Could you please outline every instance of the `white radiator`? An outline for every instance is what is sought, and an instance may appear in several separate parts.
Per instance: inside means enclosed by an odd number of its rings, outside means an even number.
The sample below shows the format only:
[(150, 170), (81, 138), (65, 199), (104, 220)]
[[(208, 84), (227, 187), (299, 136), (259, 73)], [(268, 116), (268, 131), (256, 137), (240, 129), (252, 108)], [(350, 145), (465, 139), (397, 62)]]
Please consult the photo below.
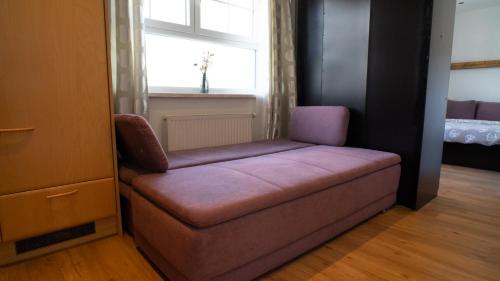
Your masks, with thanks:
[(173, 151), (198, 148), (250, 142), (252, 141), (252, 132), (253, 114), (219, 114), (217, 115), (200, 115), (178, 116), (166, 116), (163, 118), (162, 133), (162, 140), (164, 148), (168, 151)]

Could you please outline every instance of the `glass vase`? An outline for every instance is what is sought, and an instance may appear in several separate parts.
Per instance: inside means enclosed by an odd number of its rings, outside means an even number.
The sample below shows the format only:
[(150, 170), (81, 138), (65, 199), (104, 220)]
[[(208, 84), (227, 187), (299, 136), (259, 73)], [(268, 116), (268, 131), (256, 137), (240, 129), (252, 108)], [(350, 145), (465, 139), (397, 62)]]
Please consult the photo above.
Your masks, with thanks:
[(209, 91), (209, 84), (208, 82), (206, 73), (203, 73), (202, 78), (201, 87), (200, 92), (203, 93), (208, 93)]

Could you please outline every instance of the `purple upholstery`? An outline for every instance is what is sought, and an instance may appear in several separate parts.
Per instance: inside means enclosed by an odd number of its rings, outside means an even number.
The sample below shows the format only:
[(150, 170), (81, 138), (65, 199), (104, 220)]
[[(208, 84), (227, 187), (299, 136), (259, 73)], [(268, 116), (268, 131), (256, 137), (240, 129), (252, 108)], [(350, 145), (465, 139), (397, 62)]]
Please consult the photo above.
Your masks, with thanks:
[[(348, 110), (340, 107), (316, 107), (312, 108), (297, 108), (292, 115), (291, 138), (303, 142), (285, 141), (261, 142), (169, 153), (171, 167), (167, 173), (152, 173), (138, 166), (140, 161), (128, 161), (120, 167), (120, 192), (126, 202), (123, 215), (126, 221), (132, 220), (135, 243), (170, 280), (251, 280), (350, 228), (395, 203), (400, 173), (400, 157), (394, 154), (357, 148), (339, 147), (344, 144), (347, 130)], [(142, 143), (134, 143), (129, 147), (142, 148)], [(137, 132), (126, 132), (133, 140)]]
[(165, 172), (168, 168), (168, 163), (167, 158), (154, 132), (146, 119), (138, 115), (120, 114), (116, 114), (115, 117), (116, 137), (117, 147), (122, 158), (127, 162), (134, 164), (152, 172)]
[(213, 163), (257, 156), (306, 147), (312, 145), (310, 144), (297, 142), (281, 139), (282, 140), (263, 141), (215, 147), (180, 151), (168, 152), (167, 154), (169, 161), (169, 170), (175, 169), (212, 163)]
[[(400, 168), (397, 164), (390, 167), (358, 176), (344, 183), (310, 193), (289, 188), (274, 191), (276, 198), (280, 193), (292, 194), (287, 201), (250, 212), (243, 216), (207, 227), (200, 228), (187, 225), (134, 191), (132, 197), (134, 227), (138, 246), (148, 254), (159, 268), (166, 273), (170, 280), (249, 280), (262, 274), (274, 267), (363, 221), (381, 210), (394, 204), (399, 178)], [(210, 189), (196, 190), (209, 199), (198, 198), (203, 203), (184, 206), (194, 212), (204, 208), (210, 199), (215, 200), (219, 194), (213, 194)], [(232, 209), (239, 209), (241, 204), (248, 205), (242, 201), (233, 203)], [(254, 195), (245, 201), (260, 201), (256, 193), (250, 191)], [(250, 186), (241, 186), (242, 191)], [(227, 192), (238, 191), (234, 189)]]
[(136, 165), (131, 164), (127, 163), (121, 162), (119, 164), (118, 174), (120, 181), (121, 181), (127, 184), (131, 184), (134, 178), (140, 175), (145, 174), (152, 173)]
[(362, 222), (378, 214), (382, 210), (386, 210), (392, 207), (396, 201), (396, 193), (393, 193), (361, 208), (354, 213), (347, 216), (314, 232), (291, 243), (286, 246), (274, 251), (236, 269), (231, 270), (221, 275), (217, 276), (214, 280), (222, 281), (243, 280), (251, 280), (281, 265), (310, 250), (345, 232)]
[[(209, 280), (220, 281), (247, 280), (253, 280), (263, 274), (285, 263), (342, 233), (346, 231), (376, 214), (381, 210), (388, 209), (395, 201), (396, 194), (393, 193), (360, 209), (354, 213), (326, 226), (291, 243), (286, 246), (271, 252), (235, 269), (232, 269)], [(176, 270), (167, 260), (163, 258), (161, 253), (147, 241), (142, 235), (138, 234), (135, 238), (136, 243), (159, 268), (160, 270), (172, 280), (186, 280), (182, 273)]]
[(476, 114), (477, 102), (472, 100), (468, 101), (460, 101), (448, 100), (446, 118), (449, 119), (474, 119)]
[(476, 117), (475, 119), (482, 120), (496, 121), (500, 121), (500, 102), (478, 102)]
[[(208, 148), (204, 148), (180, 151), (168, 152), (167, 155), (169, 165), (168, 168), (170, 170), (207, 164), (257, 156), (312, 146), (312, 144), (303, 143), (291, 141), (284, 139), (279, 140), (262, 141)], [(120, 180), (130, 185), (133, 179), (139, 175), (151, 173), (136, 165), (120, 161), (118, 172)]]
[[(341, 219), (299, 239), (283, 247), (262, 256), (244, 265), (221, 274), (211, 280), (223, 281), (244, 280), (253, 280), (263, 274), (285, 263), (342, 233), (346, 231), (376, 214), (381, 210), (390, 208), (394, 203), (396, 199), (396, 193), (393, 193), (362, 208), (352, 214)], [(168, 261), (164, 258), (160, 252), (161, 249), (153, 247), (140, 233), (135, 236), (135, 241), (139, 248), (146, 253), (146, 254), (170, 280), (186, 280), (186, 277), (180, 272)]]
[(289, 126), (289, 139), (296, 141), (317, 144), (336, 146), (344, 146), (346, 139), (349, 120), (349, 112), (347, 108), (335, 106), (309, 106), (307, 107), (298, 107), (293, 110), (290, 117)]
[(133, 179), (132, 184), (137, 192), (180, 220), (195, 227), (209, 227), (230, 220), (301, 197), (305, 196), (377, 171), (396, 165), (400, 162), (400, 157), (395, 154), (355, 148), (334, 147), (326, 146), (313, 146), (305, 148), (238, 160), (217, 163), (186, 168), (171, 170), (166, 174), (149, 174), (137, 176)]

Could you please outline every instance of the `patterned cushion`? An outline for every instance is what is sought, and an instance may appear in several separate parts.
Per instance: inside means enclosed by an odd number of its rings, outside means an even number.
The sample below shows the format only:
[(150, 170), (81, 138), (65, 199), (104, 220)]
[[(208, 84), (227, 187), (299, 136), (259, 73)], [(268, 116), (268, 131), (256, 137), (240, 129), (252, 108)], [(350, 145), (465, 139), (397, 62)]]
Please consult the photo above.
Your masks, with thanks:
[(477, 102), (472, 100), (468, 101), (460, 101), (448, 100), (446, 119), (474, 119), (475, 117)]
[(479, 102), (475, 119), (479, 120), (500, 121), (500, 102)]
[(166, 155), (153, 130), (145, 118), (141, 116), (128, 114), (116, 114), (115, 119), (117, 146), (119, 152), (122, 158), (126, 161), (132, 163), (152, 172), (165, 172), (168, 168), (168, 161)]

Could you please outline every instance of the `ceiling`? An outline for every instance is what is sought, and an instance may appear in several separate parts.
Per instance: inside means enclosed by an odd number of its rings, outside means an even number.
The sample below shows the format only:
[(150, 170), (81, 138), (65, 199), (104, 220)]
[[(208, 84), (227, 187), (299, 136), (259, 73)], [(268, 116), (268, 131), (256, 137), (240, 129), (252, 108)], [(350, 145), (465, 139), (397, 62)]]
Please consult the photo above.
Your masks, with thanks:
[[(500, 0), (457, 0), (457, 7), (457, 12), (461, 12), (478, 9), (500, 6)], [(458, 3), (463, 2), (465, 2), (462, 4), (458, 4)]]

